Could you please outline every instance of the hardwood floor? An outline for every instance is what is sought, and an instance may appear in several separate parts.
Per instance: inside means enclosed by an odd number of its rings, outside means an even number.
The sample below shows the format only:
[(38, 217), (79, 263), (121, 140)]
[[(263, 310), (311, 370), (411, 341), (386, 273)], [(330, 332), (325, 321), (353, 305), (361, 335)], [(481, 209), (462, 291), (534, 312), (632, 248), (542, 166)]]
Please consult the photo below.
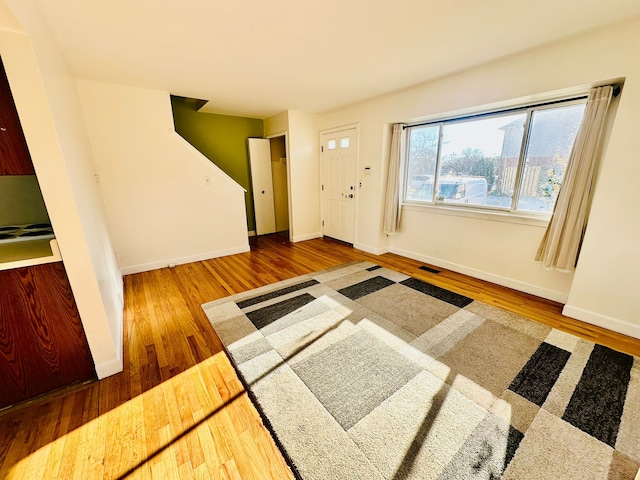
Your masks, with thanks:
[(125, 367), (122, 373), (74, 390), (15, 408), (0, 415), (0, 478), (25, 479), (112, 479), (131, 478), (154, 479), (285, 479), (293, 477), (255, 411), (201, 308), (202, 303), (299, 275), (360, 259), (366, 259), (575, 334), (625, 352), (640, 355), (640, 341), (563, 317), (559, 304), (444, 270), (437, 274), (418, 269), (422, 263), (391, 254), (377, 256), (366, 254), (334, 241), (319, 239), (293, 244), (276, 235), (253, 239), (251, 253), (237, 255), (138, 274), (125, 277)]

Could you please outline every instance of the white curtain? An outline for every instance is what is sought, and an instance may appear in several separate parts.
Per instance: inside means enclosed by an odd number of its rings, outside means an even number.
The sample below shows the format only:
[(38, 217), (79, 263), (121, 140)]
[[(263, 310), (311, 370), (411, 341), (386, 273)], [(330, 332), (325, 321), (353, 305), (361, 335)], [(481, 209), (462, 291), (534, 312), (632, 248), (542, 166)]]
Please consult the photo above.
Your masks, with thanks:
[(406, 136), (403, 124), (394, 124), (392, 134), (391, 145), (384, 206), (383, 227), (383, 232), (389, 235), (396, 234), (399, 230), (401, 210), (400, 191), (400, 178), (401, 166), (404, 156)]
[(536, 255), (536, 259), (547, 269), (568, 272), (574, 270), (577, 260), (588, 217), (594, 176), (607, 111), (614, 91), (611, 86), (592, 88), (589, 94), (582, 122), (576, 138), (564, 178), (551, 219)]

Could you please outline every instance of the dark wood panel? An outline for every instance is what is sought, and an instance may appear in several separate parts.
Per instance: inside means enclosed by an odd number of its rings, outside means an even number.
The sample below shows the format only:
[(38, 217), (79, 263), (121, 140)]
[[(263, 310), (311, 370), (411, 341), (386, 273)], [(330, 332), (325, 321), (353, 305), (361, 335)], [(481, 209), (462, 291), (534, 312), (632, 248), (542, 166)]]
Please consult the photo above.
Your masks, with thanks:
[(17, 112), (6, 74), (2, 61), (0, 59), (0, 174), (5, 175), (33, 175), (35, 172)]
[(4, 386), (0, 393), (0, 408), (4, 407), (77, 382), (95, 378), (95, 371), (77, 309), (62, 263), (57, 263), (14, 269), (0, 272), (0, 382)]

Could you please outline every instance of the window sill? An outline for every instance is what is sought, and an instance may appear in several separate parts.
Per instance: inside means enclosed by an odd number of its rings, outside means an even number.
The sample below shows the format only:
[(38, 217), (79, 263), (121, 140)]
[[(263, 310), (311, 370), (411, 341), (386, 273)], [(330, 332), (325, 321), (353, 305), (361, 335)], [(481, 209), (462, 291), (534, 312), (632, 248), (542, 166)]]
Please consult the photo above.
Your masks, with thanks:
[(550, 219), (550, 215), (504, 212), (506, 211), (493, 211), (458, 207), (447, 205), (431, 205), (411, 203), (402, 203), (403, 210), (425, 212), (437, 214), (464, 217), (509, 223), (513, 223), (531, 226), (546, 228)]

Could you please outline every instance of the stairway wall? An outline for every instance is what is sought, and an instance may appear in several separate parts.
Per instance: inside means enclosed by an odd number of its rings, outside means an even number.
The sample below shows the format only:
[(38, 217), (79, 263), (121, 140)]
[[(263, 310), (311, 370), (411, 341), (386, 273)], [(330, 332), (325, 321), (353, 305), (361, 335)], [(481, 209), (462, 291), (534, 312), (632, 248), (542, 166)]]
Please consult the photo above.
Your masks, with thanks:
[(237, 253), (249, 251), (243, 188), (200, 153), (174, 131), (170, 97), (167, 92), (78, 79), (77, 83), (85, 118), (119, 262), (124, 274), (133, 273)]
[(250, 176), (250, 166), (247, 148), (247, 137), (262, 137), (264, 130), (263, 120), (258, 119), (198, 112), (193, 104), (185, 103), (184, 98), (172, 96), (171, 101), (176, 132), (179, 134), (212, 162), (219, 167), (246, 190), (245, 199), (248, 231), (255, 231), (255, 223), (253, 197)]

